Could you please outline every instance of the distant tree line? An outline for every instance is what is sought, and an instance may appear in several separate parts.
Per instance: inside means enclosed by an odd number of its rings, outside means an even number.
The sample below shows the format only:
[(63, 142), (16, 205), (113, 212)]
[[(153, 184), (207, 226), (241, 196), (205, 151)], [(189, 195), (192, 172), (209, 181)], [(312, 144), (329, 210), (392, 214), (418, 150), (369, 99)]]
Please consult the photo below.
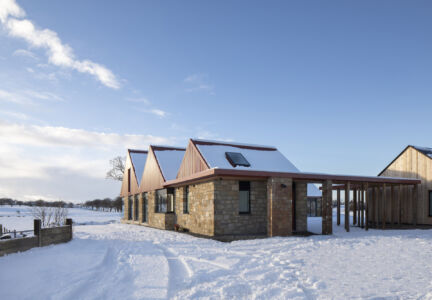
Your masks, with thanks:
[(73, 208), (74, 204), (71, 202), (68, 203), (63, 201), (47, 201), (40, 199), (41, 200), (29, 201), (24, 201), (16, 200), (9, 198), (0, 198), (0, 205), (19, 206), (23, 206), (23, 205), (27, 206), (38, 207), (54, 207)]
[(121, 212), (122, 210), (122, 199), (121, 197), (117, 197), (114, 199), (108, 198), (102, 199), (98, 199), (87, 201), (83, 204), (82, 203), (82, 207), (90, 208), (90, 209), (94, 210), (111, 211), (113, 210), (117, 212)]

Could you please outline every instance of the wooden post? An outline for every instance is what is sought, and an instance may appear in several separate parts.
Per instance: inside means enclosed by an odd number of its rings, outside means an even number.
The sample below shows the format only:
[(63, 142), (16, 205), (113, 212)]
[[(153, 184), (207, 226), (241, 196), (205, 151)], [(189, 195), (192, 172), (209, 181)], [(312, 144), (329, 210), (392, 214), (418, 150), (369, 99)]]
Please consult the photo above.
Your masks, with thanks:
[(347, 182), (345, 188), (345, 228), (348, 233), (350, 230), (350, 226), (349, 222), (350, 218), (350, 211), (349, 207), (350, 195), (350, 182)]
[(400, 227), (401, 223), (402, 212), (401, 207), (401, 199), (402, 189), (402, 185), (399, 185), (398, 196), (398, 224)]
[(390, 219), (390, 224), (392, 224), (396, 223), (395, 216), (394, 218), (395, 198), (395, 189), (394, 185), (391, 185), (391, 191), (390, 208), (390, 214), (391, 212)]
[(357, 225), (357, 190), (355, 187), (353, 190), (353, 227), (356, 223)]
[(359, 192), (358, 199), (357, 219), (358, 226), (362, 227), (361, 226), (361, 210), (363, 209), (362, 200), (363, 186), (361, 185), (358, 191)]
[(38, 237), (38, 246), (41, 247), (42, 245), (41, 228), (41, 220), (39, 219), (34, 219), (34, 235)]
[(361, 197), (360, 214), (360, 227), (363, 228), (364, 228), (364, 216), (365, 202), (364, 204), (365, 192), (363, 184), (362, 187), (360, 191), (361, 193)]
[(412, 205), (413, 205), (412, 209), (413, 213), (412, 212), (413, 220), (413, 225), (416, 226), (417, 226), (417, 204), (418, 198), (417, 200), (418, 195), (418, 191), (417, 193), (418, 187), (416, 183), (414, 186), (413, 184), (412, 195)]
[(386, 219), (386, 204), (387, 200), (386, 195), (386, 184), (384, 183), (382, 187), (383, 191), (382, 192), (382, 225), (382, 229), (385, 229)]
[(339, 227), (341, 219), (340, 221), (341, 212), (340, 208), (341, 204), (340, 197), (340, 188), (338, 188), (337, 191), (337, 224)]
[(0, 226), (0, 237), (3, 233), (3, 231), (1, 223)]
[(368, 187), (368, 183), (366, 183), (365, 186), (365, 200), (366, 204), (365, 213), (365, 230), (367, 231), (369, 228), (369, 204)]
[(71, 218), (67, 218), (65, 224), (65, 225), (70, 226), (70, 240), (72, 240), (73, 236), (72, 224), (73, 224), (72, 220)]
[(376, 228), (379, 228), (379, 208), (380, 204), (379, 197), (379, 187), (378, 185), (375, 189), (374, 187), (375, 193), (375, 215), (376, 219), (375, 220), (376, 224)]

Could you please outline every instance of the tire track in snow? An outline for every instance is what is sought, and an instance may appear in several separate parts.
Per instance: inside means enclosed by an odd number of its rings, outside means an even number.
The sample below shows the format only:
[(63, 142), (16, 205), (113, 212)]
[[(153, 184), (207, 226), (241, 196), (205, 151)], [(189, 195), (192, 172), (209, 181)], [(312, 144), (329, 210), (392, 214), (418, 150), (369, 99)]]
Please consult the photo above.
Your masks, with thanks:
[(183, 258), (178, 256), (175, 252), (168, 248), (164, 247), (159, 244), (153, 244), (162, 250), (168, 263), (169, 269), (169, 275), (167, 291), (167, 298), (170, 299), (174, 297), (178, 291), (184, 288), (185, 282), (186, 284), (194, 274), (192, 270)]

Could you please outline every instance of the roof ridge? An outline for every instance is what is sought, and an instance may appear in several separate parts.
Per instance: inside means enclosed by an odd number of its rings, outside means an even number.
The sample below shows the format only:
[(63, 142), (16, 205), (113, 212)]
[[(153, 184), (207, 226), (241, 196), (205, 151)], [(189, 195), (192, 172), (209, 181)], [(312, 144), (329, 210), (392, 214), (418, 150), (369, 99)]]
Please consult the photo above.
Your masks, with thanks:
[(265, 145), (251, 144), (234, 142), (224, 141), (213, 140), (201, 139), (197, 139), (191, 138), (191, 139), (195, 144), (214, 145), (224, 145), (242, 148), (254, 149), (259, 150), (259, 149), (266, 150), (277, 150), (277, 148), (273, 146)]

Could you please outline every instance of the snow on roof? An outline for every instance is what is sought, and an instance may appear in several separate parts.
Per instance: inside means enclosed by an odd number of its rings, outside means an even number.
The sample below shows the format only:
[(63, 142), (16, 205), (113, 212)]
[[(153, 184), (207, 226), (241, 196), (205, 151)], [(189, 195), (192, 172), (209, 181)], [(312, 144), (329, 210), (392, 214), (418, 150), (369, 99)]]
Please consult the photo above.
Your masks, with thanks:
[[(271, 150), (249, 149), (228, 145), (217, 145), (199, 144), (198, 142), (197, 147), (209, 165), (210, 168), (235, 169), (244, 170), (263, 171), (282, 172), (299, 172), (299, 170), (284, 156), (277, 150)], [(228, 152), (238, 152), (242, 154), (250, 164), (250, 167), (239, 166), (233, 167), (226, 158), (225, 153)]]
[(177, 173), (181, 164), (185, 151), (185, 149), (168, 147), (166, 146), (159, 148), (156, 146), (153, 150), (160, 167), (163, 175), (166, 181), (176, 179)]
[[(211, 168), (232, 169), (258, 171), (281, 172), (300, 172), (298, 168), (294, 165), (281, 153), (276, 148), (269, 146), (261, 146), (245, 144), (231, 143), (232, 142), (227, 143), (215, 141), (198, 140), (194, 140), (198, 149)], [(225, 155), (226, 152), (240, 152), (250, 164), (250, 167), (239, 166), (233, 167), (227, 159)], [(307, 192), (308, 196), (312, 196), (321, 197), (321, 191), (313, 184), (308, 184)], [(254, 148), (240, 148), (243, 146)], [(272, 147), (275, 150), (267, 150)], [(204, 141), (204, 144), (199, 143)], [(266, 148), (264, 149), (257, 149), (259, 148)]]
[(307, 186), (307, 196), (312, 197), (321, 197), (322, 195), (321, 191), (319, 190), (315, 184), (313, 184), (309, 183)]
[(201, 139), (192, 139), (194, 142), (198, 144), (203, 143), (218, 145), (230, 145), (243, 147), (262, 148), (267, 148), (276, 150), (276, 147), (273, 146), (252, 144), (242, 143), (237, 143), (226, 141), (209, 140)]
[(421, 152), (430, 158), (432, 158), (432, 148), (425, 147), (413, 146), (411, 146)]
[(147, 157), (147, 153), (146, 151), (138, 150), (129, 150), (129, 152), (132, 164), (134, 168), (136, 177), (137, 179), (138, 185), (140, 184), (144, 169)]

